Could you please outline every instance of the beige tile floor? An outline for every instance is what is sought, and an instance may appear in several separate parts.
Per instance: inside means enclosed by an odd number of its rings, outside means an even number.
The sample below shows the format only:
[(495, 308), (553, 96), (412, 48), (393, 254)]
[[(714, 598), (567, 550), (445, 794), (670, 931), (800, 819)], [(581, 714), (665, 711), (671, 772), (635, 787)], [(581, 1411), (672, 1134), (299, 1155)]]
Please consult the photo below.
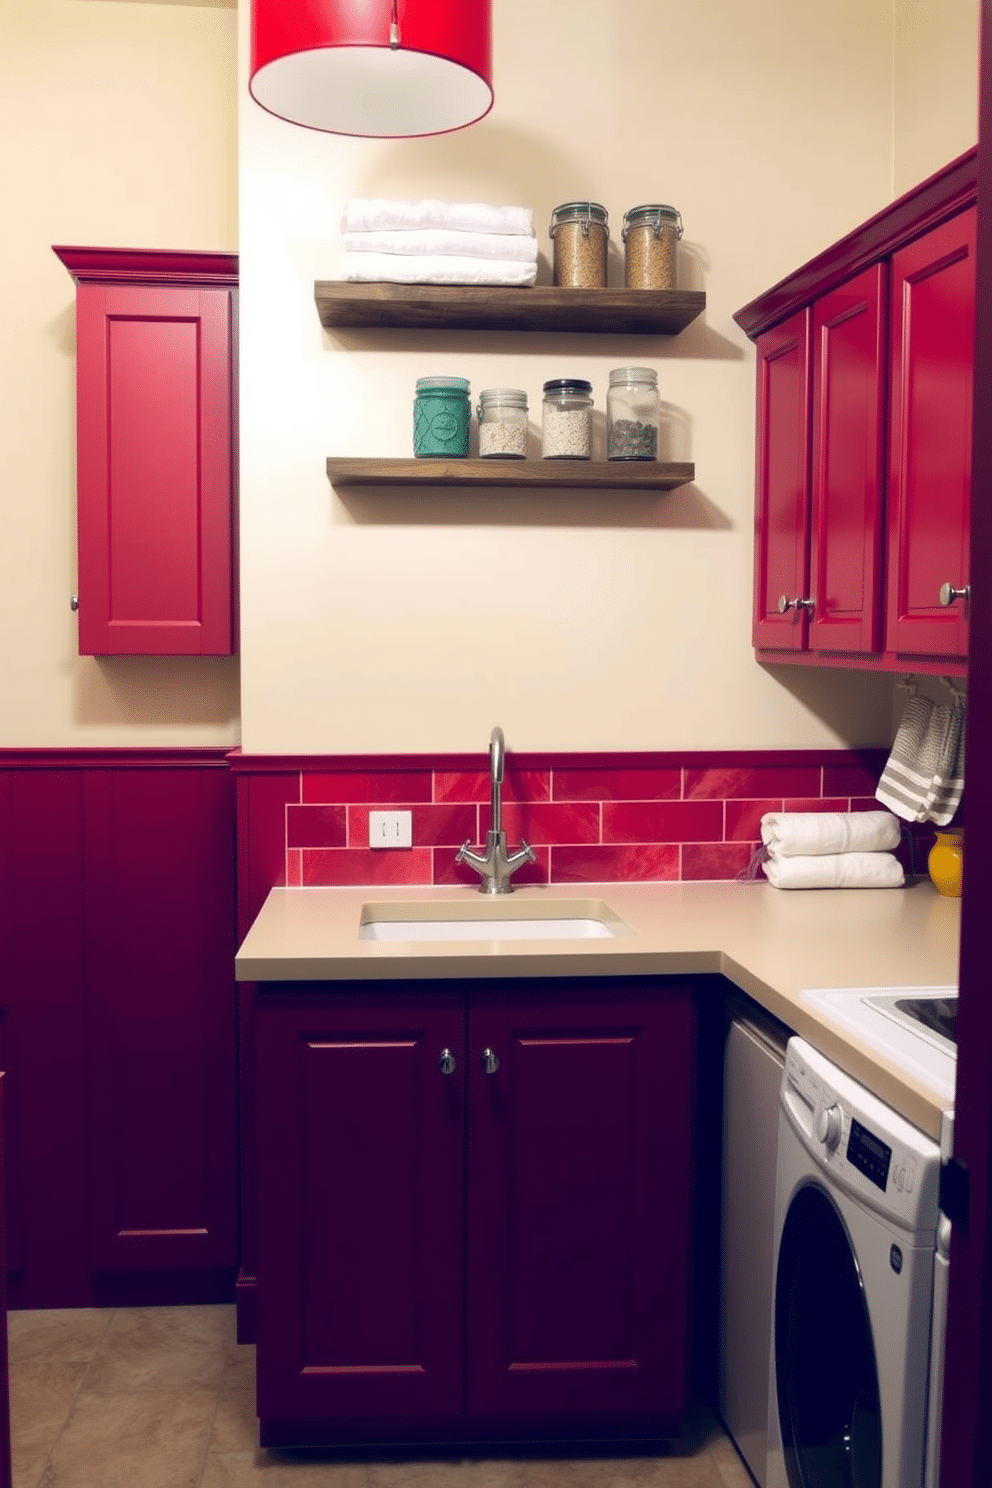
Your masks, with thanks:
[(259, 1449), (254, 1403), (254, 1349), (236, 1344), (233, 1306), (11, 1312), (9, 1327), (14, 1488), (352, 1488), (754, 1488), (730, 1441), (705, 1412), (697, 1412), (683, 1442), (665, 1457), (587, 1457), (551, 1460), (535, 1455), (509, 1460), (467, 1459), (401, 1461), (394, 1452), (377, 1461), (346, 1462), (322, 1460), (319, 1453), (296, 1454)]

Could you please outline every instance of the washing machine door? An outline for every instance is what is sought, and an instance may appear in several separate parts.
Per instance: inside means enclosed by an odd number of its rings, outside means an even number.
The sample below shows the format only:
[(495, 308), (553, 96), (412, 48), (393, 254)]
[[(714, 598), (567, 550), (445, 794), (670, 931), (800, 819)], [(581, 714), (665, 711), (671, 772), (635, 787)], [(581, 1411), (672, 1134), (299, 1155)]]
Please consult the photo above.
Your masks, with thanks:
[(775, 1368), (779, 1421), (789, 1488), (882, 1488), (881, 1404), (875, 1351), (860, 1268), (838, 1208), (824, 1189), (812, 1182), (800, 1188), (791, 1201), (782, 1230), (776, 1276), (775, 1307)]

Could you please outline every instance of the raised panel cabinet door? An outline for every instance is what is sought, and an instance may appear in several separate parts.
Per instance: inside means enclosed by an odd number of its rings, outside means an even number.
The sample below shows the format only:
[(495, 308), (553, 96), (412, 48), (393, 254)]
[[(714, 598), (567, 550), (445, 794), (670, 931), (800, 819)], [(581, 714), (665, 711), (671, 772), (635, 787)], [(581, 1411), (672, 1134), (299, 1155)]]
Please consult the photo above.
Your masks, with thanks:
[[(455, 991), (373, 989), (356, 994), (329, 985), (322, 996), (267, 985), (256, 1006), (257, 1294), (257, 1406), (262, 1422), (320, 1418), (345, 1436), (375, 1431), (375, 1418), (458, 1417), (463, 1408), (464, 1246), (464, 997)], [(438, 1062), (447, 1048), (455, 1066), (446, 1074)]]
[[(806, 308), (757, 338), (757, 429), (753, 643), (756, 649), (804, 650), (809, 626), (806, 608), (794, 602), (809, 597), (810, 445), (810, 370), (811, 312)], [(782, 596), (791, 603), (783, 613), (778, 606)]]
[(888, 537), (886, 649), (907, 655), (963, 657), (967, 654), (968, 606), (964, 597), (943, 606), (939, 592), (946, 583), (961, 591), (969, 585), (973, 365), (974, 361), (976, 213), (973, 207), (948, 221), (893, 255), (891, 275), (891, 421), (888, 493)]
[(6, 1079), (4, 1125), (6, 1253), (9, 1302), (18, 1309), (92, 1306), (86, 1223), (83, 956), (83, 815), (81, 777), (78, 769), (13, 768), (0, 771), (0, 997), (4, 1009), (0, 1038)]
[(471, 989), (469, 1021), (468, 1306), (468, 1407), (471, 1415), (501, 1414), (572, 1425), (582, 1415), (637, 1420), (638, 1429), (677, 1430), (686, 1398), (689, 1319), (695, 1012), (690, 989), (620, 981), (583, 990), (580, 983), (552, 988), (546, 983), (515, 984), (505, 990)]
[(228, 287), (80, 284), (77, 291), (77, 478), (79, 652), (97, 655), (228, 655), (234, 651), (232, 576), (233, 542), (233, 289)]
[(85, 968), (88, 1199), (91, 1265), (96, 1272), (233, 1268), (237, 1259), (236, 1066), (233, 789), (229, 771), (223, 766), (93, 768), (85, 771), (86, 877)]
[(814, 601), (809, 620), (809, 650), (844, 653), (878, 653), (882, 637), (883, 488), (885, 441), (885, 401), (886, 265), (871, 267), (816, 302), (813, 308), (812, 502), (809, 592)]

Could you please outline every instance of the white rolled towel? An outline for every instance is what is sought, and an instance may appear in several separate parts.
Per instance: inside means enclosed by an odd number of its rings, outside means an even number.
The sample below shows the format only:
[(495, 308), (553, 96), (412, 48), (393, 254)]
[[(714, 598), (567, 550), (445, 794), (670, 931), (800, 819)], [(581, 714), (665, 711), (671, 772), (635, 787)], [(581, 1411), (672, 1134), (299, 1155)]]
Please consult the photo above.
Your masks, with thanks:
[(766, 813), (760, 820), (762, 843), (773, 857), (782, 857), (889, 851), (899, 846), (901, 831), (899, 821), (890, 811), (866, 811), (845, 813), (785, 812)]
[(343, 234), (342, 244), (346, 252), (363, 252), (411, 255), (449, 255), (535, 263), (538, 255), (537, 236), (511, 234), (479, 233), (441, 229), (384, 231), (350, 231)]
[(522, 206), (500, 206), (474, 202), (450, 202), (438, 199), (425, 199), (414, 201), (373, 198), (357, 198), (346, 201), (343, 217), (343, 227), (346, 232), (436, 228), (460, 231), (520, 235), (534, 235), (533, 209)]
[(812, 856), (770, 857), (762, 865), (767, 880), (775, 887), (781, 889), (853, 888), (885, 888), (902, 886), (905, 880), (902, 866), (892, 854), (884, 852), (855, 852)]
[(341, 267), (343, 280), (349, 281), (441, 284), (460, 285), (530, 286), (536, 282), (537, 264), (484, 258), (461, 257), (452, 255), (412, 255), (369, 253), (342, 253)]

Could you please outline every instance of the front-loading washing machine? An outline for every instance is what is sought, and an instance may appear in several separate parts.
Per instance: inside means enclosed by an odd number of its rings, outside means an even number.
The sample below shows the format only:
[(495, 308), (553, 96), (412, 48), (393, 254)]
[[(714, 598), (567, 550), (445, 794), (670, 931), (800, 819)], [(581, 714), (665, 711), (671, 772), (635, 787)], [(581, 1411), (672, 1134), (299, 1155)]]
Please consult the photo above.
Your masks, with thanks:
[(787, 1045), (780, 1110), (773, 1253), (773, 1309), (769, 1390), (767, 1488), (924, 1488), (940, 1158), (940, 1147), (796, 1036)]

